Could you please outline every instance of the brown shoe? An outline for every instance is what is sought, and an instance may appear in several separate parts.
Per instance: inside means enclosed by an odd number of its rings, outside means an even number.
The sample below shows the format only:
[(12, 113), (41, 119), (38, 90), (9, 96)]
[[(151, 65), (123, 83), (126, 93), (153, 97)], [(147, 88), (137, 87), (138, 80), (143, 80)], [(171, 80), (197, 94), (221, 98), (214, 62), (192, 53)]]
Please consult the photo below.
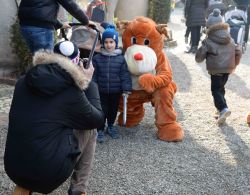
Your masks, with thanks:
[(77, 190), (72, 190), (71, 187), (68, 191), (68, 195), (87, 195), (87, 193), (86, 192), (82, 192)]
[(31, 192), (30, 191), (19, 186), (16, 186), (12, 195), (31, 195)]

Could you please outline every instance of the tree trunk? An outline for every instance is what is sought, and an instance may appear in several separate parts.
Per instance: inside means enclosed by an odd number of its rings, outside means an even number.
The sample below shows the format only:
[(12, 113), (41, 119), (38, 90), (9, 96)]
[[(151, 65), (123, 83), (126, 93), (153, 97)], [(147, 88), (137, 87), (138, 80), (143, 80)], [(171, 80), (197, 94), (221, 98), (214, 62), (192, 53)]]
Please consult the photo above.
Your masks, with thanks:
[(113, 24), (114, 24), (114, 14), (118, 1), (119, 0), (107, 0), (106, 12), (106, 16), (105, 21), (106, 22)]

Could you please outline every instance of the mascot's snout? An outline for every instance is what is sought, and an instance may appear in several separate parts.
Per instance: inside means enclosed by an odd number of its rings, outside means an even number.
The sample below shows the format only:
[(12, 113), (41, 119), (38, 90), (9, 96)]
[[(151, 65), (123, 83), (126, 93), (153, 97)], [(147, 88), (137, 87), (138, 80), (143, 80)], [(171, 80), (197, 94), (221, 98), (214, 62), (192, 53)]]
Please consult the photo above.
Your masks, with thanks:
[(126, 52), (125, 53), (125, 58), (127, 62), (129, 71), (134, 75), (138, 75), (137, 76), (147, 73), (150, 73), (155, 74), (155, 69), (157, 62), (157, 58), (156, 54), (153, 49), (152, 49), (149, 47), (141, 45), (136, 45), (136, 44), (127, 48)]
[(139, 61), (143, 60), (143, 54), (141, 53), (137, 53), (134, 55), (134, 59), (137, 61)]

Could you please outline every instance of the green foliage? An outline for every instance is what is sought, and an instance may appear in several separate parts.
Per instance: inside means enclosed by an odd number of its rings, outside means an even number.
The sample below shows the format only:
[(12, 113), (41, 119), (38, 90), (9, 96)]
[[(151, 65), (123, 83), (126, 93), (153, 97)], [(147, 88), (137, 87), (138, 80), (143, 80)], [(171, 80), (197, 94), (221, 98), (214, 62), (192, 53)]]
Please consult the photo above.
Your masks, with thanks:
[(23, 39), (20, 32), (20, 28), (19, 23), (17, 18), (15, 22), (11, 27), (10, 31), (11, 35), (11, 42), (10, 46), (12, 47), (12, 51), (15, 53), (18, 58), (19, 62), (17, 68), (18, 74), (24, 73), (31, 65), (32, 61), (32, 55), (27, 46), (25, 41)]
[(169, 21), (171, 10), (171, 0), (149, 0), (149, 4), (148, 17), (152, 19), (157, 23), (167, 23)]

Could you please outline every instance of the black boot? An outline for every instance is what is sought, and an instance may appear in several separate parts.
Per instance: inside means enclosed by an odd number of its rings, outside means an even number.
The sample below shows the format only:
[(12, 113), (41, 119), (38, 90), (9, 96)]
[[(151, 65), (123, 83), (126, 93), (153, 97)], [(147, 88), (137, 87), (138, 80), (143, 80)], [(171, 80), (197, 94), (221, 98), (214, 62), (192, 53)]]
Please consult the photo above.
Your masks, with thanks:
[(193, 48), (192, 53), (195, 54), (196, 54), (196, 53), (198, 49), (198, 47), (197, 46), (193, 46)]
[(193, 46), (188, 50), (184, 52), (187, 53), (191, 53), (195, 54), (197, 50), (197, 46)]

